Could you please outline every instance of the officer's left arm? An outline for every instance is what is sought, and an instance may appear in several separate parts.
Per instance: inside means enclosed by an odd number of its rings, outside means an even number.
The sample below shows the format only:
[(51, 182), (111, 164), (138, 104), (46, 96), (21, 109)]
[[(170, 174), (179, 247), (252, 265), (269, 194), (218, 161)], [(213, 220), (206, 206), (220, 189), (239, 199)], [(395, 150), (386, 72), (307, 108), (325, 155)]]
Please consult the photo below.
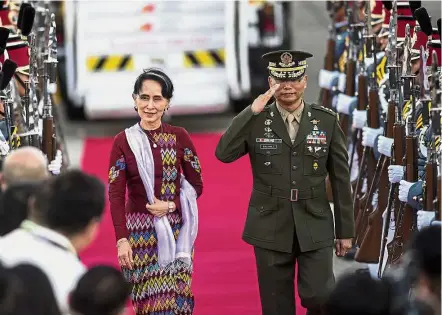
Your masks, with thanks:
[(327, 168), (332, 189), (334, 204), (335, 230), (336, 239), (348, 239), (354, 237), (354, 216), (351, 190), (349, 166), (348, 161), (348, 156), (346, 144), (346, 138), (342, 130), (339, 125), (338, 121), (335, 117), (334, 128), (330, 141), (329, 152), (327, 163)]

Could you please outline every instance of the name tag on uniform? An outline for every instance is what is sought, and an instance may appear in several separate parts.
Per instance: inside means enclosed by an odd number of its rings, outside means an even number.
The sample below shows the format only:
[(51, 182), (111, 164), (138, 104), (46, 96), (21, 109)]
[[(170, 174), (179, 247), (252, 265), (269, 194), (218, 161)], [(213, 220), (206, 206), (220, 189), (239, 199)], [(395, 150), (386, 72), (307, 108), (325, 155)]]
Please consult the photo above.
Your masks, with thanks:
[(260, 147), (260, 149), (267, 150), (265, 149), (270, 150), (275, 150), (279, 147), (275, 144), (261, 144)]
[(259, 143), (282, 143), (282, 139), (265, 138), (256, 138), (256, 142)]

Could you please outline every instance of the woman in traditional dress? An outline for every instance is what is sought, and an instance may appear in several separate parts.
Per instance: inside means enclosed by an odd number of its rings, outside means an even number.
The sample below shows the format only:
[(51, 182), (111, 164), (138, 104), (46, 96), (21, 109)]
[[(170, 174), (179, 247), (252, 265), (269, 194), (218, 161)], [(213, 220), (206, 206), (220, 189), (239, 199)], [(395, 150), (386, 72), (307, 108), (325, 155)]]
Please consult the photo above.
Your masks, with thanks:
[[(194, 298), (191, 290), (193, 247), (197, 231), (197, 210), (196, 199), (201, 195), (203, 187), (200, 164), (195, 148), (189, 135), (185, 129), (162, 122), (162, 116), (169, 107), (174, 88), (170, 78), (159, 69), (147, 69), (136, 79), (133, 92), (134, 108), (140, 117), (140, 122), (120, 133), (114, 139), (110, 158), (109, 177), (109, 196), (111, 212), (117, 241), (119, 263), (127, 280), (133, 284), (132, 299), (136, 314), (162, 315), (171, 314), (192, 314), (194, 306)], [(128, 199), (126, 204), (126, 186), (128, 191)]]

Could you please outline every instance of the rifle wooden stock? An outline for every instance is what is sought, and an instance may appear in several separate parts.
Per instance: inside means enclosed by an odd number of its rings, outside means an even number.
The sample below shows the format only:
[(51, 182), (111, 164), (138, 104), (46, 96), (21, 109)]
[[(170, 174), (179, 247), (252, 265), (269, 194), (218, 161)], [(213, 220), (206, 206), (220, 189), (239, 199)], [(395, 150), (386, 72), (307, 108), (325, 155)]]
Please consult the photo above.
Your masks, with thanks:
[[(391, 216), (393, 211), (396, 209), (394, 218), (396, 222), (397, 221), (399, 210), (397, 195), (398, 191), (398, 183), (394, 183), (390, 185), (389, 197), (386, 212), (386, 217), (385, 221), (386, 223), (384, 226), (382, 243), (381, 248), (380, 261), (378, 273), (378, 277), (381, 278), (384, 259), (385, 251), (387, 247), (388, 237), (388, 231), (390, 227)], [(405, 153), (404, 148), (405, 130), (404, 125), (400, 122), (396, 122), (393, 128), (393, 136), (394, 140), (392, 154), (391, 164), (396, 165), (402, 161)], [(392, 247), (390, 245), (389, 254), (392, 250)], [(395, 231), (395, 236), (396, 238), (397, 229)]]
[(434, 199), (436, 198), (437, 190), (437, 164), (434, 162), (430, 162), (432, 163), (427, 163), (425, 169), (426, 177), (425, 175), (426, 181), (425, 179), (424, 209), (428, 211), (434, 211), (436, 210), (434, 203)]
[[(418, 168), (417, 164), (418, 156), (418, 141), (416, 136), (407, 136), (405, 142), (406, 140), (406, 180), (413, 183), (418, 181)], [(404, 221), (403, 230), (403, 234), (405, 242), (409, 240), (413, 231), (417, 228), (416, 223), (416, 216), (415, 211), (412, 207), (407, 204), (405, 208)]]
[[(369, 201), (369, 189), (373, 180), (375, 173), (376, 173), (377, 163), (373, 150), (369, 147), (365, 147), (364, 150), (369, 150), (366, 158), (367, 172), (367, 190), (365, 194), (360, 198), (359, 205), (363, 207), (358, 210), (358, 214), (356, 220), (356, 234), (355, 241), (357, 245), (361, 246), (362, 237), (365, 231), (361, 230), (364, 225), (364, 209)], [(379, 108), (378, 109), (379, 103), (378, 93), (377, 89), (371, 88), (369, 92), (369, 105), (367, 109), (368, 111), (368, 127), (376, 129), (380, 128)]]
[[(356, 61), (354, 60), (349, 60), (347, 61), (346, 76), (346, 81), (345, 94), (349, 96), (354, 96), (355, 92), (355, 79), (356, 65)], [(340, 124), (341, 128), (346, 136), (348, 135), (349, 127), (349, 119), (348, 115), (340, 113), (339, 116)]]
[[(363, 220), (362, 224), (366, 223), (366, 226), (363, 226), (361, 230), (365, 231), (360, 246), (357, 251), (354, 259), (359, 262), (370, 263), (378, 263), (381, 250), (381, 244), (383, 220), (382, 217), (383, 211), (387, 206), (390, 194), (388, 189), (389, 187), (388, 168), (390, 161), (386, 156), (383, 156), (378, 160), (377, 171), (380, 170), (380, 176), (375, 176), (370, 189), (369, 198), (370, 204), (366, 205), (366, 210), (371, 205), (372, 195), (378, 187), (378, 202), (373, 211), (368, 213), (366, 220)], [(388, 108), (386, 130), (385, 136), (393, 139), (393, 132), (395, 117), (395, 106), (394, 102), (390, 102)]]
[[(368, 90), (367, 83), (368, 85), (367, 77), (364, 75), (359, 75), (358, 78), (358, 100), (357, 109), (360, 110), (364, 110), (367, 108), (368, 100)], [(361, 161), (363, 153), (362, 138), (362, 131), (361, 129), (357, 129), (358, 133), (358, 135), (357, 139), (360, 139), (356, 142), (358, 143), (357, 152), (359, 157), (359, 161)]]
[[(396, 221), (396, 230), (392, 241), (387, 245), (388, 255), (387, 265), (396, 264), (399, 260), (403, 253), (404, 245), (410, 238), (414, 228), (415, 222), (415, 210), (404, 202), (401, 202)], [(410, 136), (406, 136), (405, 139), (406, 146), (404, 162), (406, 169), (405, 179), (410, 182), (416, 182), (418, 178), (417, 159), (417, 141), (416, 137)]]
[[(334, 69), (334, 59), (335, 45), (335, 40), (331, 38), (329, 38), (327, 42), (327, 51), (325, 59), (325, 65), (324, 69), (329, 71), (333, 71)], [(331, 108), (331, 91), (330, 91), (326, 89), (322, 89), (322, 106), (326, 107), (327, 108)]]
[(359, 262), (370, 263), (378, 263), (380, 255), (383, 221), (382, 215), (388, 200), (388, 167), (389, 163), (387, 158), (382, 159), (381, 174), (379, 182), (378, 199), (378, 203), (371, 213), (367, 214), (367, 227), (360, 246), (357, 251), (354, 259)]
[(54, 139), (54, 131), (53, 118), (51, 117), (46, 117), (44, 118), (43, 119), (43, 126), (42, 137), (43, 135), (42, 144), (42, 150), (47, 156), (49, 162), (53, 160), (55, 158), (54, 143), (53, 145)]
[[(356, 218), (358, 211), (359, 207), (359, 199), (361, 195), (362, 183), (359, 179), (361, 175), (361, 171), (365, 166), (361, 162), (367, 160), (364, 157), (364, 148), (362, 145), (362, 129), (354, 129), (352, 136), (352, 143), (353, 145), (350, 160), (350, 171), (353, 166), (353, 158), (356, 151), (358, 155), (359, 167), (359, 173), (358, 178), (355, 183), (352, 183), (353, 191), (354, 217)], [(367, 83), (367, 77), (361, 73), (358, 77), (358, 87), (357, 106), (357, 110), (365, 110), (367, 106), (368, 102)]]
[(381, 175), (382, 166), (384, 163), (385, 157), (381, 156), (375, 168), (374, 176), (371, 176), (371, 182), (368, 182), (368, 191), (363, 197), (364, 204), (362, 204), (363, 208), (361, 208), (356, 224), (357, 235), (356, 236), (356, 242), (361, 248), (363, 239), (366, 233), (368, 225), (368, 217), (371, 212), (372, 204), (371, 206), (373, 195), (379, 183), (380, 173)]
[(442, 203), (440, 202), (441, 198), (441, 184), (442, 180), (441, 176), (438, 176), (437, 179), (437, 196), (434, 200), (435, 205), (434, 206), (435, 210), (436, 208), (436, 217), (435, 215), (436, 220), (441, 221), (441, 219), (442, 207), (441, 209)]

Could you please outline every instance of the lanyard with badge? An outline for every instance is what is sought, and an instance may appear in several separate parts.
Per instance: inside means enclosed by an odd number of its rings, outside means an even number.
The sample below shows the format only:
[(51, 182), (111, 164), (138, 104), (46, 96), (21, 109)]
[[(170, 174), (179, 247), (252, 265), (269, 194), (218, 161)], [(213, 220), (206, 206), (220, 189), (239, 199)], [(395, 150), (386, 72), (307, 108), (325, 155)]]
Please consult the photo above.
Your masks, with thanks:
[(65, 251), (70, 252), (73, 254), (80, 260), (80, 258), (73, 247), (71, 246), (64, 246), (52, 240), (41, 235), (34, 233), (35, 227), (34, 223), (31, 222), (27, 220), (22, 223), (20, 227), (24, 230), (28, 232), (30, 234), (35, 238), (50, 244), (56, 247)]

